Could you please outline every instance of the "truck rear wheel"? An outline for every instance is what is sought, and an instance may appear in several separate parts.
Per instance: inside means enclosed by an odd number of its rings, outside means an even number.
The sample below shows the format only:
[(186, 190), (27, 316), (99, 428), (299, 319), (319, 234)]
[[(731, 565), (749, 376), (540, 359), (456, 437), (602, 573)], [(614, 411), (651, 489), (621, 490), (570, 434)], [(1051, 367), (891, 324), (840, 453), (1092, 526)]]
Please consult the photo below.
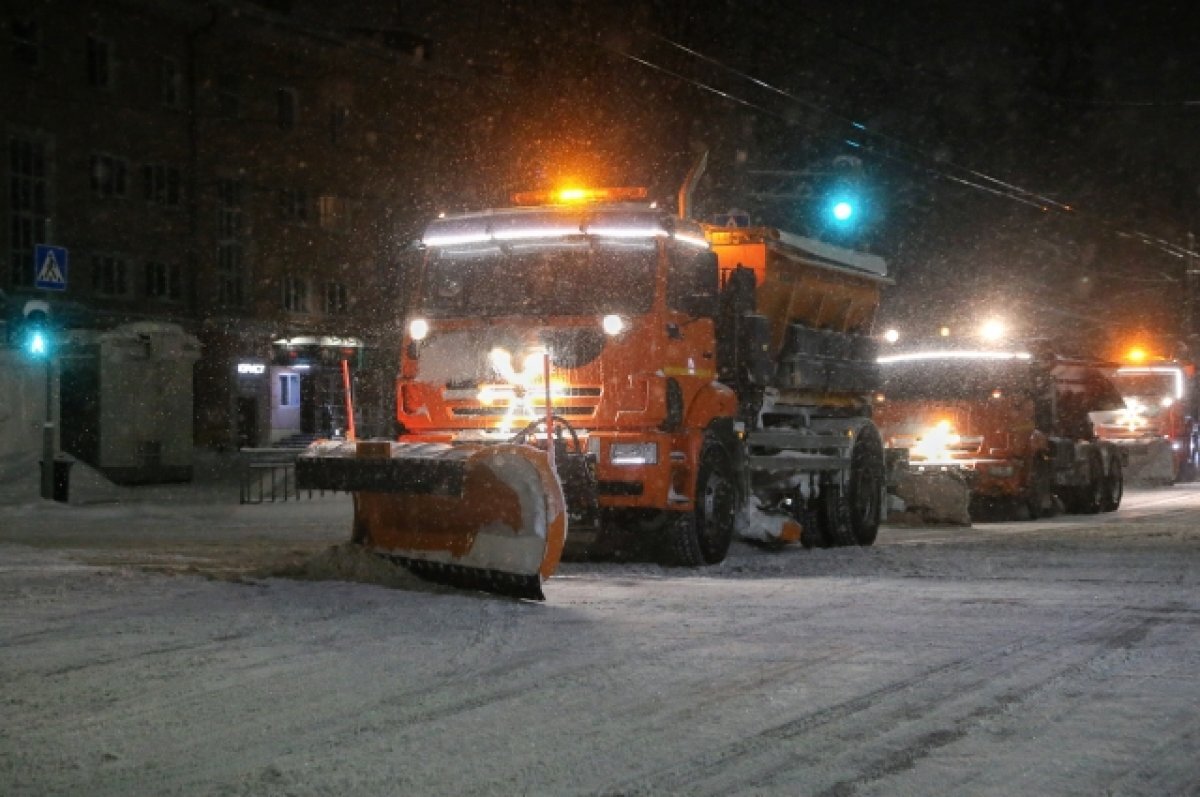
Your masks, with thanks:
[(714, 442), (706, 442), (703, 447), (698, 471), (694, 510), (682, 514), (667, 526), (673, 565), (694, 567), (720, 563), (726, 556), (733, 537), (738, 491), (728, 456), (720, 445)]
[(1040, 455), (1035, 455), (1029, 466), (1029, 482), (1025, 495), (1025, 501), (1028, 511), (1029, 520), (1034, 520), (1054, 514), (1052, 510), (1047, 510), (1046, 506), (1049, 502), (1053, 493), (1052, 488), (1053, 477), (1049, 461)]
[(1105, 487), (1105, 476), (1102, 462), (1097, 452), (1093, 451), (1089, 454), (1088, 463), (1088, 480), (1086, 484), (1077, 488), (1075, 511), (1082, 514), (1094, 514), (1100, 512), (1102, 507)]
[(884, 457), (881, 437), (873, 424), (867, 424), (860, 432), (852, 450), (849, 488), (847, 498), (849, 505), (851, 534), (854, 539), (849, 543), (868, 547), (876, 540), (882, 517), (882, 498), (884, 486)]
[(1120, 457), (1115, 451), (1111, 457), (1109, 473), (1105, 476), (1103, 487), (1103, 495), (1101, 503), (1101, 510), (1105, 512), (1115, 511), (1120, 505), (1123, 495), (1123, 475)]
[(835, 547), (856, 545), (850, 502), (836, 483), (827, 483), (822, 489), (819, 499), (818, 517), (821, 537), (827, 545)]

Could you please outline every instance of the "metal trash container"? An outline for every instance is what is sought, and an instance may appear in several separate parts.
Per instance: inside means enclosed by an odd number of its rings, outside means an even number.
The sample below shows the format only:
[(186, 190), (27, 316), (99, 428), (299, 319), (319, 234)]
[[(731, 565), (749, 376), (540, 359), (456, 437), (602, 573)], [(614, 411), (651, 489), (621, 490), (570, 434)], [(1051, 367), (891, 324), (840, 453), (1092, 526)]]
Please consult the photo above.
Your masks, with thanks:
[(53, 461), (53, 500), (60, 502), (69, 502), (70, 469), (75, 460), (71, 457), (63, 455), (57, 455)]

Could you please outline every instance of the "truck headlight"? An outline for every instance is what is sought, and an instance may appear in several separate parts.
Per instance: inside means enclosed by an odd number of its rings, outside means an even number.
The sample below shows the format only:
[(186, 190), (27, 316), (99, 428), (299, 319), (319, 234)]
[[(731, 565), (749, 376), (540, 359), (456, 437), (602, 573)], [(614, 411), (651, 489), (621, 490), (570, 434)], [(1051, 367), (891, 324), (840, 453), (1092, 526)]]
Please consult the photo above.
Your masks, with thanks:
[(606, 335), (613, 336), (618, 335), (626, 329), (627, 325), (626, 321), (619, 315), (610, 314), (602, 317), (602, 328)]
[(609, 449), (609, 462), (614, 465), (655, 465), (658, 461), (658, 453), (657, 444), (652, 442), (639, 442), (635, 443), (613, 443)]
[(418, 317), (413, 319), (409, 322), (408, 329), (409, 333), (412, 339), (416, 341), (420, 341), (425, 339), (429, 332), (429, 325), (427, 320), (423, 318)]

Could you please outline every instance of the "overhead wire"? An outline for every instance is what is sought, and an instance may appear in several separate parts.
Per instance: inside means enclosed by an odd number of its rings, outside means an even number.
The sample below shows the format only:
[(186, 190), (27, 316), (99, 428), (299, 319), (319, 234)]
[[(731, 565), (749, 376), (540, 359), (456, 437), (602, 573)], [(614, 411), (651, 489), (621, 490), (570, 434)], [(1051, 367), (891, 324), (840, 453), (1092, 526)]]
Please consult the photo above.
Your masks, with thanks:
[[(1047, 212), (1051, 210), (1079, 217), (1085, 216), (1117, 235), (1135, 240), (1177, 258), (1198, 257), (1200, 253), (1143, 231), (1123, 229), (1110, 219), (1089, 212), (1085, 213), (1078, 206), (1058, 200), (979, 170), (944, 160), (895, 136), (876, 130), (817, 103), (805, 99), (688, 46), (652, 31), (639, 28), (640, 32), (696, 59), (709, 64), (765, 90), (851, 127), (860, 134), (876, 138), (924, 161), (917, 163), (892, 153), (887, 153), (856, 139), (842, 138), (842, 142), (863, 151), (920, 169), (944, 179)], [(610, 52), (741, 105), (761, 111), (777, 118), (785, 117), (758, 104), (630, 53), (609, 47)], [(963, 173), (975, 179), (967, 179)]]

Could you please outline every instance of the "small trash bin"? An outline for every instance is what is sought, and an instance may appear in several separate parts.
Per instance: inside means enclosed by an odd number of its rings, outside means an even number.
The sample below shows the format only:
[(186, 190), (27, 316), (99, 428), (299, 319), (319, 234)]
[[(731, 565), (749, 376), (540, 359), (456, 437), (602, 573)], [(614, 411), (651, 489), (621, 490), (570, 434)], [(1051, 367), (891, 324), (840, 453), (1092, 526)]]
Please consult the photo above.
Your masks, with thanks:
[(70, 470), (74, 462), (73, 458), (60, 455), (53, 460), (53, 500), (60, 502), (68, 502), (69, 498)]

